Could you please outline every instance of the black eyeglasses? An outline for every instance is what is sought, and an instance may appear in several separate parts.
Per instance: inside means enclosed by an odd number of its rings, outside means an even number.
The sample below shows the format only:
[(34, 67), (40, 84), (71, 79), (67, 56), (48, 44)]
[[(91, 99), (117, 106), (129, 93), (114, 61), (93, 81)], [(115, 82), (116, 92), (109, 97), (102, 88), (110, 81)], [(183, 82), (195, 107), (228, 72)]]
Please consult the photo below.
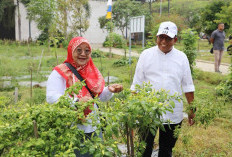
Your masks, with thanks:
[(78, 55), (82, 54), (83, 50), (85, 54), (85, 55), (89, 55), (91, 52), (91, 50), (87, 48), (88, 49), (85, 49), (77, 48), (76, 51), (78, 54)]
[(171, 38), (167, 36), (163, 36), (161, 35), (157, 37), (162, 41), (163, 40), (164, 40), (168, 42), (172, 41), (174, 38)]

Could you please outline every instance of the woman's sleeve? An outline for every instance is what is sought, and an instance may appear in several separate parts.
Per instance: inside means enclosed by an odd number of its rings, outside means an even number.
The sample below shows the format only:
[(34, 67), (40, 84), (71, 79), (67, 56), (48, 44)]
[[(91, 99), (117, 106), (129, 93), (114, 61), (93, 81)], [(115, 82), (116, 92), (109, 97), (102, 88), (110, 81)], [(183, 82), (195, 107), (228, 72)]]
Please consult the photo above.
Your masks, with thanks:
[(99, 99), (104, 102), (105, 101), (107, 101), (111, 99), (114, 94), (113, 93), (109, 91), (108, 86), (106, 88), (105, 86), (102, 92), (99, 96)]
[(66, 80), (55, 70), (53, 70), (49, 77), (47, 82), (46, 95), (46, 101), (51, 104), (55, 103), (56, 102), (57, 102), (60, 96), (64, 95), (66, 87)]

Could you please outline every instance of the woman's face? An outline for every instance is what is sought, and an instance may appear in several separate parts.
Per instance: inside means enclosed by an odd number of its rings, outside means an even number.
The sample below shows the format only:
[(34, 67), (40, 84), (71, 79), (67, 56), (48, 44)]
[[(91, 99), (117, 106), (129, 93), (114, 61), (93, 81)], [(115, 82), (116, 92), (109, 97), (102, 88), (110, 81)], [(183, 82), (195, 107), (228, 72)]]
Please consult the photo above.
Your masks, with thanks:
[(73, 52), (72, 57), (73, 55), (73, 60), (76, 62), (77, 66), (82, 66), (86, 64), (89, 60), (91, 55), (91, 49), (90, 49), (88, 44), (87, 43), (83, 43), (79, 45)]

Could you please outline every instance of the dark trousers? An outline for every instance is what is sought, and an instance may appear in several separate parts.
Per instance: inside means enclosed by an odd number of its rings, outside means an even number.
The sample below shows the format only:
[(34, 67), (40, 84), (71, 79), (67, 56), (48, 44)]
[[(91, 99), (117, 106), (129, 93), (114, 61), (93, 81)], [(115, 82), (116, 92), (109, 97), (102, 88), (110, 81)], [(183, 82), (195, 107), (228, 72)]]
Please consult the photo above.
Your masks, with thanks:
[[(170, 124), (170, 128), (168, 124), (164, 124), (165, 131), (161, 131), (163, 130), (159, 129), (159, 150), (158, 157), (172, 157), (172, 148), (174, 147), (177, 140), (177, 139), (178, 138), (174, 137), (174, 133), (175, 127), (181, 127), (182, 122), (181, 122), (177, 124)], [(155, 135), (151, 135), (153, 134), (149, 131), (147, 138), (145, 139), (146, 145), (147, 143), (146, 148), (143, 154), (143, 157), (151, 157), (152, 154), (154, 141)]]

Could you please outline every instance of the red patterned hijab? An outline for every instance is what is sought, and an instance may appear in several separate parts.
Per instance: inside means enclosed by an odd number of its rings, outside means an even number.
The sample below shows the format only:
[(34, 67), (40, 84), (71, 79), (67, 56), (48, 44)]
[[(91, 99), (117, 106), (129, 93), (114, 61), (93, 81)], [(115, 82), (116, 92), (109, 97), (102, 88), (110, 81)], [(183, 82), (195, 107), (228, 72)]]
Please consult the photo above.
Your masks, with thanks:
[[(86, 65), (80, 66), (78, 67), (72, 56), (73, 52), (77, 47), (83, 43), (87, 43), (91, 51), (91, 47), (89, 43), (85, 38), (81, 37), (74, 37), (69, 43), (67, 50), (68, 51), (67, 58), (63, 64), (58, 65), (53, 69), (56, 70), (66, 81), (66, 88), (67, 88), (73, 85), (74, 83), (79, 81), (77, 77), (73, 74), (71, 70), (64, 64), (65, 62), (69, 63), (76, 68), (78, 72), (82, 77), (85, 81), (87, 85), (90, 90), (95, 96), (101, 94), (104, 88), (105, 84), (104, 78), (102, 76), (100, 72), (94, 64), (91, 58), (91, 56), (89, 60)], [(92, 98), (90, 94), (87, 89), (84, 86), (77, 96), (78, 98), (87, 97)], [(85, 110), (85, 115), (89, 114), (91, 112), (90, 108)]]

